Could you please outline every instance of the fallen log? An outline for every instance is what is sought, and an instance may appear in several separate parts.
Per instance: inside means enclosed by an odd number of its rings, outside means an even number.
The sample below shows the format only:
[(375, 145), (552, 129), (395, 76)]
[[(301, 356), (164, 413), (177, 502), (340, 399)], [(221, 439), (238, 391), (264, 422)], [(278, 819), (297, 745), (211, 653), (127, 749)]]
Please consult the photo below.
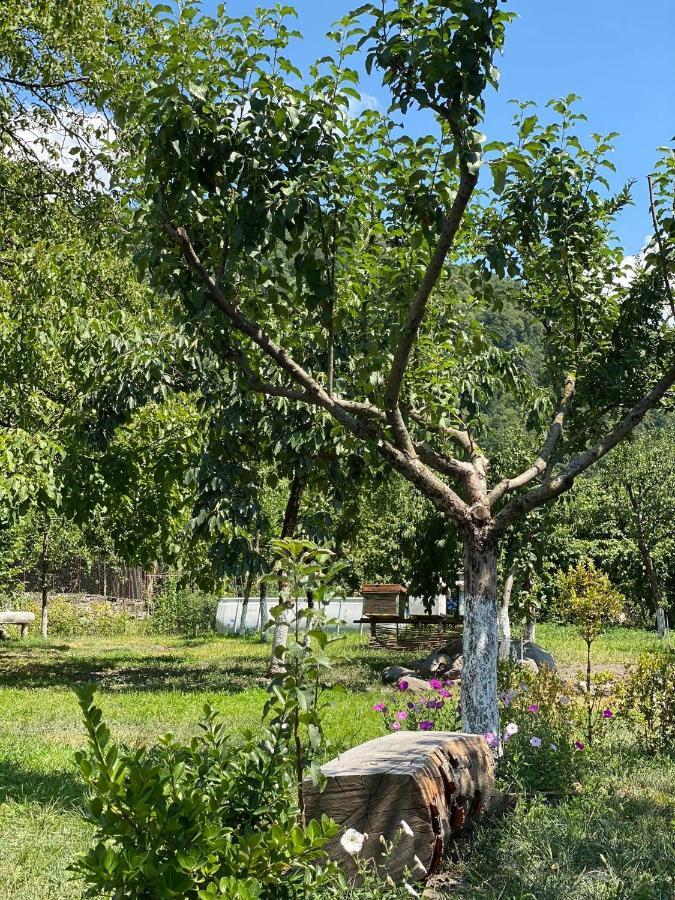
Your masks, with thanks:
[[(382, 836), (389, 842), (400, 833), (402, 819), (412, 830), (412, 836), (404, 833), (393, 854), (386, 862), (386, 873), (399, 882), (407, 870), (417, 880), (436, 872), (453, 835), (473, 821), (490, 801), (494, 783), (494, 757), (483, 736), (441, 732), (401, 732), (370, 741), (354, 748), (321, 767), (327, 781), (323, 792), (309, 782), (305, 785), (307, 818), (318, 818), (325, 813), (341, 826), (340, 832), (328, 845), (328, 852), (349, 875), (356, 873), (354, 859), (343, 847), (340, 840), (345, 831), (352, 829), (367, 835), (359, 856), (363, 859), (382, 860)], [(423, 873), (416, 859), (425, 867)]]

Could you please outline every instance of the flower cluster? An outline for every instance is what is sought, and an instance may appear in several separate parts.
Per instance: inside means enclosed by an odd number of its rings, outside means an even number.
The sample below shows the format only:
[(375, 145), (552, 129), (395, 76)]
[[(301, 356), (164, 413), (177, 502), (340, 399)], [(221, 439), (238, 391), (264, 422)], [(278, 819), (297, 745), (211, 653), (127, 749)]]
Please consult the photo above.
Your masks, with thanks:
[(460, 723), (459, 706), (453, 692), (457, 682), (447, 679), (431, 678), (428, 682), (429, 690), (415, 693), (411, 689), (408, 681), (401, 679), (396, 686), (398, 693), (407, 695), (398, 706), (402, 708), (392, 710), (385, 702), (381, 701), (373, 705), (373, 711), (380, 713), (386, 730), (396, 732), (402, 730), (428, 731), (435, 730), (458, 730)]

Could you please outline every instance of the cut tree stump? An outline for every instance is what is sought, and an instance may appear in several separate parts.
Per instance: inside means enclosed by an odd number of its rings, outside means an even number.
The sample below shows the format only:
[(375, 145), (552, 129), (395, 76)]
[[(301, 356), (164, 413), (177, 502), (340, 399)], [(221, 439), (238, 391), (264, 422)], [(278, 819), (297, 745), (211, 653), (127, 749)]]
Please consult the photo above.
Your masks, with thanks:
[[(0, 611), (0, 626), (13, 625), (19, 626), (21, 639), (27, 636), (29, 626), (35, 621), (35, 616), (32, 612), (24, 611), (16, 611), (9, 610), (5, 611)], [(1, 627), (0, 631), (5, 631)]]
[(401, 819), (414, 831), (412, 837), (405, 834), (386, 864), (386, 873), (399, 882), (407, 869), (418, 880), (425, 877), (414, 858), (419, 858), (428, 876), (437, 871), (451, 837), (477, 817), (492, 797), (494, 781), (494, 757), (483, 736), (434, 731), (428, 732), (401, 732), (373, 740), (352, 749), (321, 767), (328, 781), (323, 792), (309, 782), (305, 785), (307, 819), (318, 818), (325, 813), (341, 826), (340, 834), (328, 844), (328, 852), (348, 874), (356, 874), (353, 858), (342, 848), (340, 837), (350, 827), (367, 836), (360, 858), (377, 860), (382, 853), (381, 835), (390, 842), (401, 829)]

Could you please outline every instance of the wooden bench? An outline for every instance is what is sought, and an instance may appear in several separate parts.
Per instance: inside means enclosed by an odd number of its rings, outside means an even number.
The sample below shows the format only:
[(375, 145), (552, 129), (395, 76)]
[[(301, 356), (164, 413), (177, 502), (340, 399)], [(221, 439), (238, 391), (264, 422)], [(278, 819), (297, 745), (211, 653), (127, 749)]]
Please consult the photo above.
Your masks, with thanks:
[(20, 637), (24, 639), (27, 635), (29, 626), (35, 621), (35, 616), (33, 612), (23, 611), (5, 610), (7, 611), (0, 611), (0, 638), (6, 638), (6, 634), (3, 626), (10, 625), (17, 625), (20, 629)]

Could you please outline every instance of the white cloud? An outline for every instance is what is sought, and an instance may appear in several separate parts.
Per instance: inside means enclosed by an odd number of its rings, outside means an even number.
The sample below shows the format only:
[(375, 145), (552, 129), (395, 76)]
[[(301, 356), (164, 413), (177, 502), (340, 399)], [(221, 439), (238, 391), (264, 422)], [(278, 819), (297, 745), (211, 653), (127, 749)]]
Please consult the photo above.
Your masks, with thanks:
[(367, 110), (373, 110), (375, 111), (381, 109), (379, 100), (374, 96), (362, 92), (360, 100), (350, 99), (348, 110), (350, 117), (356, 118), (362, 113)]

